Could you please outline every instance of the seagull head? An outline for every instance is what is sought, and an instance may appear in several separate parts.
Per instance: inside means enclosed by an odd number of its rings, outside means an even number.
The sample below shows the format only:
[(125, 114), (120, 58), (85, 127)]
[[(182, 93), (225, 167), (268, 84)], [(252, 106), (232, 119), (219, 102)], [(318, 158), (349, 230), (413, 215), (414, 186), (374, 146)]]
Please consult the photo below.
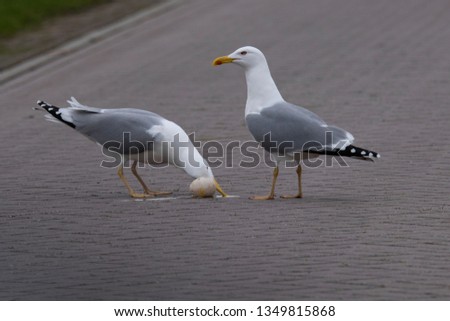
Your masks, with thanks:
[(241, 66), (245, 69), (249, 69), (253, 67), (258, 66), (262, 64), (267, 64), (264, 54), (258, 49), (254, 47), (250, 46), (245, 46), (238, 49), (232, 53), (226, 56), (217, 57), (212, 63), (213, 67), (227, 63), (233, 63)]
[(243, 67), (247, 85), (247, 99), (245, 111), (245, 115), (252, 113), (259, 113), (264, 107), (273, 105), (284, 101), (272, 77), (264, 54), (257, 48), (250, 46), (243, 46), (227, 56), (217, 57), (212, 63), (213, 66), (221, 65), (225, 63), (232, 63)]

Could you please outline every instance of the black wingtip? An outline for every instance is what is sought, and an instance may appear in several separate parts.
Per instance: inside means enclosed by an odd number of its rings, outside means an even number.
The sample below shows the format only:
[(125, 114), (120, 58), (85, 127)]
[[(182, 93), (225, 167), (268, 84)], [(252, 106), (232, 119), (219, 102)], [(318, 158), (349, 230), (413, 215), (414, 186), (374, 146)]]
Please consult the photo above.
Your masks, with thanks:
[(41, 100), (38, 100), (37, 102), (37, 106), (38, 105), (42, 108), (46, 109), (48, 112), (50, 107), (51, 108), (60, 109), (57, 107), (52, 105)]
[(350, 157), (362, 160), (369, 161), (374, 161), (374, 159), (377, 159), (381, 157), (379, 153), (351, 145), (347, 145), (345, 149), (325, 150), (315, 152), (318, 154), (334, 156), (339, 156)]
[(351, 145), (348, 145), (345, 149), (338, 152), (340, 156), (355, 157), (361, 159), (371, 161), (375, 161), (373, 160), (382, 157), (379, 153)]
[(40, 100), (38, 100), (37, 103), (40, 107), (44, 109), (54, 117), (60, 121), (71, 127), (75, 129), (76, 128), (75, 124), (70, 121), (69, 121), (63, 117), (59, 107), (52, 105)]

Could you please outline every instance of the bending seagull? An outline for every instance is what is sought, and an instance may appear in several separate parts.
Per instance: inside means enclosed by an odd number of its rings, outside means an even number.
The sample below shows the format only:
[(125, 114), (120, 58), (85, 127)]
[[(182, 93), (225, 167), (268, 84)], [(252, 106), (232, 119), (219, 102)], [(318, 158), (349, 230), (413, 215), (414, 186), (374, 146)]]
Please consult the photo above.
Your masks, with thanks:
[(265, 57), (261, 51), (251, 46), (247, 46), (238, 49), (229, 55), (216, 58), (213, 62), (214, 67), (225, 63), (234, 63), (244, 68), (247, 86), (247, 98), (245, 110), (245, 120), (248, 128), (256, 141), (260, 142), (263, 148), (274, 155), (277, 163), (274, 169), (271, 190), (268, 196), (255, 196), (251, 199), (265, 200), (273, 199), (276, 181), (279, 172), (278, 167), (281, 160), (292, 160), (297, 161), (298, 193), (294, 195), (282, 196), (282, 198), (299, 198), (303, 196), (302, 192), (301, 175), (302, 171), (300, 160), (305, 157), (313, 158), (322, 155), (344, 156), (367, 160), (380, 157), (378, 153), (357, 147), (352, 145), (354, 139), (353, 135), (339, 127), (328, 125), (316, 114), (304, 108), (286, 102), (281, 95), (272, 77)]
[[(115, 109), (103, 109), (85, 106), (72, 97), (68, 102), (70, 107), (60, 108), (42, 101), (36, 103), (50, 114), (46, 116), (48, 120), (64, 123), (103, 147), (104, 154), (109, 156), (116, 155), (120, 157), (118, 164), (118, 175), (126, 187), (130, 196), (134, 198), (142, 198), (170, 194), (170, 192), (151, 191), (136, 171), (137, 162), (148, 163), (152, 165), (170, 164), (181, 168), (189, 175), (197, 179), (191, 185), (191, 190), (197, 196), (204, 197), (213, 195), (216, 189), (222, 196), (226, 196), (214, 177), (210, 167), (190, 141), (188, 136), (182, 128), (176, 124), (155, 113), (143, 110), (127, 108)], [(143, 194), (136, 193), (129, 184), (123, 174), (123, 166), (128, 161), (133, 161), (131, 171), (143, 188)]]

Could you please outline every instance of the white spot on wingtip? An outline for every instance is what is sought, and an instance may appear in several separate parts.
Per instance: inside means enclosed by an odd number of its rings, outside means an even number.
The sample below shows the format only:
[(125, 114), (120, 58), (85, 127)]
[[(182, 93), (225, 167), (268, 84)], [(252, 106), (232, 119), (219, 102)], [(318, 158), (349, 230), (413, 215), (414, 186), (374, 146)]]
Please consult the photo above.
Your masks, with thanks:
[(361, 155), (365, 155), (367, 153), (365, 151), (361, 151)]
[(353, 148), (352, 150), (351, 148), (351, 153), (355, 153), (356, 151), (357, 150)]
[(368, 156), (371, 157), (373, 157), (373, 153), (371, 151)]
[(377, 154), (377, 158), (380, 158), (382, 156), (379, 154)]

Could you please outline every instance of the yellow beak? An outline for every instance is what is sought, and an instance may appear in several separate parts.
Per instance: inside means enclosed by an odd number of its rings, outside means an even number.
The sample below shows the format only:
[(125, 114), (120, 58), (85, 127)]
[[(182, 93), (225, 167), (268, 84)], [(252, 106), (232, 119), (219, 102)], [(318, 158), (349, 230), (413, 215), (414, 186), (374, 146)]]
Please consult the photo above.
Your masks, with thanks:
[(216, 191), (222, 195), (222, 197), (228, 197), (228, 195), (223, 191), (218, 182), (214, 179), (214, 184), (216, 188)]
[(220, 65), (226, 63), (231, 63), (236, 59), (226, 56), (220, 56), (222, 57), (217, 57), (212, 63), (213, 67), (214, 66)]

